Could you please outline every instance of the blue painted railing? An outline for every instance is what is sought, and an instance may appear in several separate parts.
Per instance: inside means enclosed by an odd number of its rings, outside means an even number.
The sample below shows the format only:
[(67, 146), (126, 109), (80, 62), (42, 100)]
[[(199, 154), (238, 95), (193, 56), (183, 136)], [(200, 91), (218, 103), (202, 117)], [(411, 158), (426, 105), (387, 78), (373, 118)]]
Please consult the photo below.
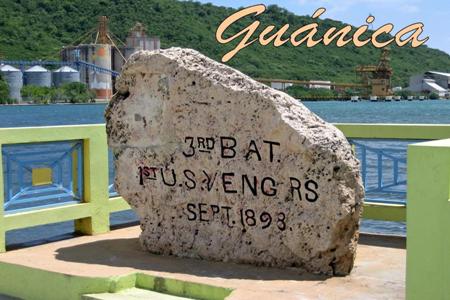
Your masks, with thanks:
[[(77, 202), (82, 198), (83, 176), (82, 167), (82, 141), (76, 142), (63, 142), (5, 145), (2, 150), (5, 175), (5, 212), (28, 209), (32, 209)], [(351, 144), (355, 147), (356, 153), (361, 163), (361, 172), (366, 192), (366, 202), (405, 204), (406, 200), (406, 144), (392, 148), (386, 146), (386, 140), (350, 140)], [(46, 167), (51, 169), (53, 179), (51, 184), (40, 186), (33, 186), (31, 180), (32, 170), (38, 167)], [(114, 176), (113, 155), (109, 150), (109, 181), (108, 192), (111, 197), (119, 196), (114, 187)], [(73, 166), (74, 152), (77, 156), (77, 167)], [(72, 176), (79, 176), (75, 181)], [(76, 183), (76, 188), (72, 185)]]
[[(11, 144), (2, 146), (2, 151), (4, 170), (4, 209), (6, 213), (10, 213), (65, 204), (81, 202), (83, 192), (83, 149), (82, 141), (65, 141), (63, 142), (58, 142), (23, 144)], [(38, 171), (44, 171), (45, 175), (39, 175)], [(42, 178), (44, 176), (44, 182), (39, 182)], [(36, 176), (36, 183), (34, 178)]]
[(93, 64), (83, 61), (76, 61), (72, 64), (74, 65), (76, 69), (85, 68), (93, 70), (95, 72), (109, 74), (111, 74), (112, 77), (116, 77), (120, 75), (120, 73), (113, 70), (112, 70), (97, 66), (98, 65)]
[(361, 174), (366, 194), (366, 202), (371, 202), (393, 204), (406, 204), (406, 149), (407, 143), (398, 144), (394, 147), (385, 144), (393, 143), (393, 140), (349, 140), (355, 149), (356, 154), (360, 161), (361, 167)]
[(47, 65), (68, 66), (72, 66), (78, 70), (85, 68), (93, 70), (95, 72), (109, 74), (113, 77), (116, 77), (120, 75), (120, 73), (113, 70), (101, 67), (94, 64), (79, 60), (71, 62), (64, 61), (32, 60), (34, 61), (20, 60), (0, 60), (0, 64), (5, 64), (18, 66), (23, 71), (25, 70), (25, 66), (34, 65)]
[(114, 169), (115, 171), (114, 164), (114, 158), (111, 149), (108, 150), (109, 169), (109, 182), (108, 191), (110, 198), (119, 196), (115, 189), (114, 182)]

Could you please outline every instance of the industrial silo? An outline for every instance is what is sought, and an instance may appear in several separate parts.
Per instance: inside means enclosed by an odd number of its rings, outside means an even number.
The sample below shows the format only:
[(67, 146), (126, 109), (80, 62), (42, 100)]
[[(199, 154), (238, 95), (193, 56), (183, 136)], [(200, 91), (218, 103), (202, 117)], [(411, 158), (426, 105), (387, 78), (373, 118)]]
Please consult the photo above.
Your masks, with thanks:
[(151, 37), (149, 40), (149, 44), (148, 49), (151, 50), (159, 50), (160, 48), (160, 38), (158, 37)]
[(9, 88), (9, 96), (11, 99), (15, 99), (19, 101), (20, 103), (21, 99), (21, 89), (23, 85), (23, 74), (20, 70), (9, 65), (3, 65), (1, 66), (0, 67), (0, 71), (3, 77), (7, 83)]
[[(128, 48), (132, 48), (136, 51), (141, 50), (156, 50), (160, 49), (160, 41), (158, 37), (150, 37), (147, 35), (145, 27), (141, 23), (137, 22), (133, 28), (130, 31), (126, 39), (126, 44)], [(128, 58), (130, 54), (126, 53), (125, 57)]]
[[(81, 61), (88, 62), (89, 60), (89, 52), (88, 54), (89, 45), (85, 44), (82, 44), (78, 46), (72, 46), (64, 47), (61, 52), (61, 60), (65, 62), (74, 62)], [(88, 85), (89, 85), (89, 77), (88, 70), (84, 67), (82, 66), (79, 71), (80, 73), (80, 82), (82, 82)]]
[(80, 72), (68, 66), (64, 66), (54, 71), (52, 75), (53, 79), (53, 85), (57, 87), (58, 87), (64, 84), (74, 82), (80, 82)]
[(156, 50), (160, 49), (160, 39), (157, 37), (149, 37), (146, 32), (145, 26), (138, 22), (130, 30), (126, 39), (126, 45), (119, 48), (114, 48), (112, 52), (112, 56), (113, 70), (120, 72), (122, 67), (126, 60), (135, 52), (141, 50)]
[[(105, 69), (112, 70), (112, 53), (111, 45), (107, 44), (81, 44), (74, 47), (66, 47), (62, 49), (61, 54), (62, 61), (73, 62), (80, 61), (89, 63)], [(92, 68), (81, 65), (80, 74), (80, 81), (86, 83), (90, 89), (95, 91), (97, 99), (110, 99), (112, 95), (112, 80), (111, 73), (98, 71)]]
[(37, 65), (25, 70), (24, 75), (24, 81), (25, 85), (32, 85), (46, 87), (51, 87), (51, 72), (43, 67)]
[[(89, 69), (89, 88), (95, 91), (97, 99), (110, 99), (112, 95), (112, 77), (110, 73), (99, 72), (94, 69)], [(91, 44), (89, 48), (89, 62), (99, 67), (110, 70), (112, 69), (111, 49), (111, 45), (107, 44)]]
[(115, 71), (120, 73), (122, 68), (126, 61), (130, 56), (130, 54), (134, 53), (136, 50), (133, 48), (127, 47), (115, 48), (115, 46), (112, 50), (112, 69)]

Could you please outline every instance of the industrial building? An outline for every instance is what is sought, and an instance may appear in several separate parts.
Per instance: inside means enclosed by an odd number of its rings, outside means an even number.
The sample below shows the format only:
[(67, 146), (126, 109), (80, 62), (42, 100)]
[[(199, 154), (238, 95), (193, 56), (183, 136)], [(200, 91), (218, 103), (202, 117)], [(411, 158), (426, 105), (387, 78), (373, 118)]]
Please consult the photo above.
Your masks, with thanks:
[[(111, 45), (107, 44), (81, 44), (75, 47), (67, 47), (62, 50), (61, 55), (63, 61), (73, 62), (81, 60), (98, 66), (107, 69), (111, 69), (112, 62), (111, 59)], [(112, 95), (112, 78), (110, 74), (101, 73), (94, 70), (86, 68), (80, 72), (80, 81), (86, 83), (91, 90), (95, 91), (97, 99), (110, 99)]]
[(289, 87), (293, 86), (293, 83), (277, 82), (270, 82), (270, 86), (275, 89), (284, 91), (285, 90)]
[(326, 89), (331, 90), (331, 81), (315, 80), (311, 80), (306, 86), (307, 88), (314, 89)]
[(351, 89), (358, 90), (361, 96), (365, 98), (370, 99), (391, 100), (393, 96), (391, 81), (393, 70), (390, 64), (390, 48), (383, 48), (380, 57), (378, 64), (370, 65), (358, 65), (355, 70), (357, 77), (358, 83), (337, 83), (325, 80), (291, 80), (281, 79), (257, 78), (258, 81), (268, 84), (272, 87), (278, 89), (283, 90), (292, 85), (299, 85), (311, 89), (324, 89), (335, 90), (339, 92), (345, 91), (345, 89)]
[[(105, 15), (99, 18), (99, 24), (93, 41), (88, 42), (84, 41), (75, 46), (65, 46), (61, 51), (61, 60), (67, 62), (73, 62), (82, 61), (107, 70), (111, 70), (119, 72), (126, 61), (135, 51), (142, 50), (155, 50), (160, 49), (160, 41), (158, 37), (148, 37), (145, 28), (141, 23), (137, 23), (130, 31), (125, 44), (108, 30), (108, 20)], [(88, 85), (89, 88), (96, 92), (96, 99), (110, 99), (113, 92), (113, 79), (110, 73), (104, 72), (99, 72), (94, 68), (84, 68), (80, 73), (80, 80)]]
[(23, 84), (23, 73), (18, 69), (12, 66), (8, 65), (1, 65), (0, 67), (0, 71), (3, 77), (7, 83), (9, 88), (9, 97), (12, 99), (16, 100), (20, 103), (22, 99), (21, 96), (21, 91)]
[(146, 30), (142, 23), (137, 22), (134, 27), (130, 30), (128, 35), (126, 39), (126, 44), (122, 45), (117, 48), (113, 48), (112, 56), (112, 69), (115, 71), (120, 72), (123, 65), (128, 58), (135, 52), (141, 50), (156, 50), (160, 49), (160, 41), (159, 37), (151, 37), (147, 36)]
[[(61, 61), (43, 61), (39, 60), (33, 61), (20, 60), (14, 61), (0, 61), (0, 72), (8, 84), (10, 92), (10, 98), (21, 102), (21, 90), (23, 85), (32, 85), (46, 87), (58, 87), (64, 84), (74, 82), (82, 82), (95, 92), (97, 99), (108, 100), (112, 97), (115, 77), (119, 75), (122, 67), (131, 54), (139, 50), (155, 50), (160, 49), (160, 38), (148, 36), (145, 28), (141, 23), (137, 23), (129, 32), (125, 43), (111, 33), (108, 29), (108, 20), (105, 16), (101, 16), (97, 27), (84, 34), (82, 40), (71, 45), (63, 47), (60, 53)], [(42, 66), (51, 66), (52, 71)], [(55, 66), (60, 67), (54, 71)]]
[(417, 75), (410, 77), (409, 87), (406, 89), (413, 92), (423, 93), (421, 92), (430, 93), (435, 93), (439, 95), (439, 97), (444, 97), (449, 96), (450, 92), (450, 73), (446, 73), (433, 71), (429, 71), (422, 74)]

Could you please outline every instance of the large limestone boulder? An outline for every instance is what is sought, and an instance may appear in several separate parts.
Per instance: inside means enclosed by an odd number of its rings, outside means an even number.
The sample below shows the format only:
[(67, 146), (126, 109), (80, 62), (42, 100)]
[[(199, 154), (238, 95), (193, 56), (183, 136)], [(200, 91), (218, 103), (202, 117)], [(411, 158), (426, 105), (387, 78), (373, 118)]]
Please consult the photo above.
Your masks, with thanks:
[(106, 112), (108, 142), (114, 152), (116, 173), (115, 183), (117, 191), (139, 214), (142, 230), (140, 240), (143, 247), (153, 253), (222, 261), (281, 267), (297, 267), (310, 272), (340, 275), (348, 274), (352, 269), (357, 245), (359, 222), (364, 194), (357, 161), (347, 140), (338, 129), (322, 120), (297, 101), (286, 94), (268, 87), (229, 67), (214, 61), (193, 50), (176, 48), (166, 50), (137, 52), (127, 63), (117, 84), (118, 91), (111, 101)]

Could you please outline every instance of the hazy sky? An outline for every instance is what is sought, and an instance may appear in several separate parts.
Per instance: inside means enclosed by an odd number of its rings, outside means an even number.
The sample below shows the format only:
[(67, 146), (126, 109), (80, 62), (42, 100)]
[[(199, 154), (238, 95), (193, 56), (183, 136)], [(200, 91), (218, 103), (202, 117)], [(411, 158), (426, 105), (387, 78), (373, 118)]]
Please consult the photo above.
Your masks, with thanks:
[(450, 54), (450, 0), (332, 0), (291, 0), (283, 1), (271, 0), (267, 1), (237, 0), (199, 0), (205, 3), (209, 2), (221, 6), (234, 7), (234, 8), (262, 3), (267, 5), (271, 4), (275, 4), (299, 15), (311, 15), (318, 7), (324, 7), (328, 10), (322, 17), (329, 18), (338, 20), (358, 26), (363, 25), (367, 16), (371, 14), (375, 16), (374, 29), (387, 23), (394, 23), (394, 33), (400, 29), (412, 23), (419, 22), (424, 23), (424, 32), (422, 37), (429, 36), (430, 38), (427, 43), (428, 47), (437, 48)]

